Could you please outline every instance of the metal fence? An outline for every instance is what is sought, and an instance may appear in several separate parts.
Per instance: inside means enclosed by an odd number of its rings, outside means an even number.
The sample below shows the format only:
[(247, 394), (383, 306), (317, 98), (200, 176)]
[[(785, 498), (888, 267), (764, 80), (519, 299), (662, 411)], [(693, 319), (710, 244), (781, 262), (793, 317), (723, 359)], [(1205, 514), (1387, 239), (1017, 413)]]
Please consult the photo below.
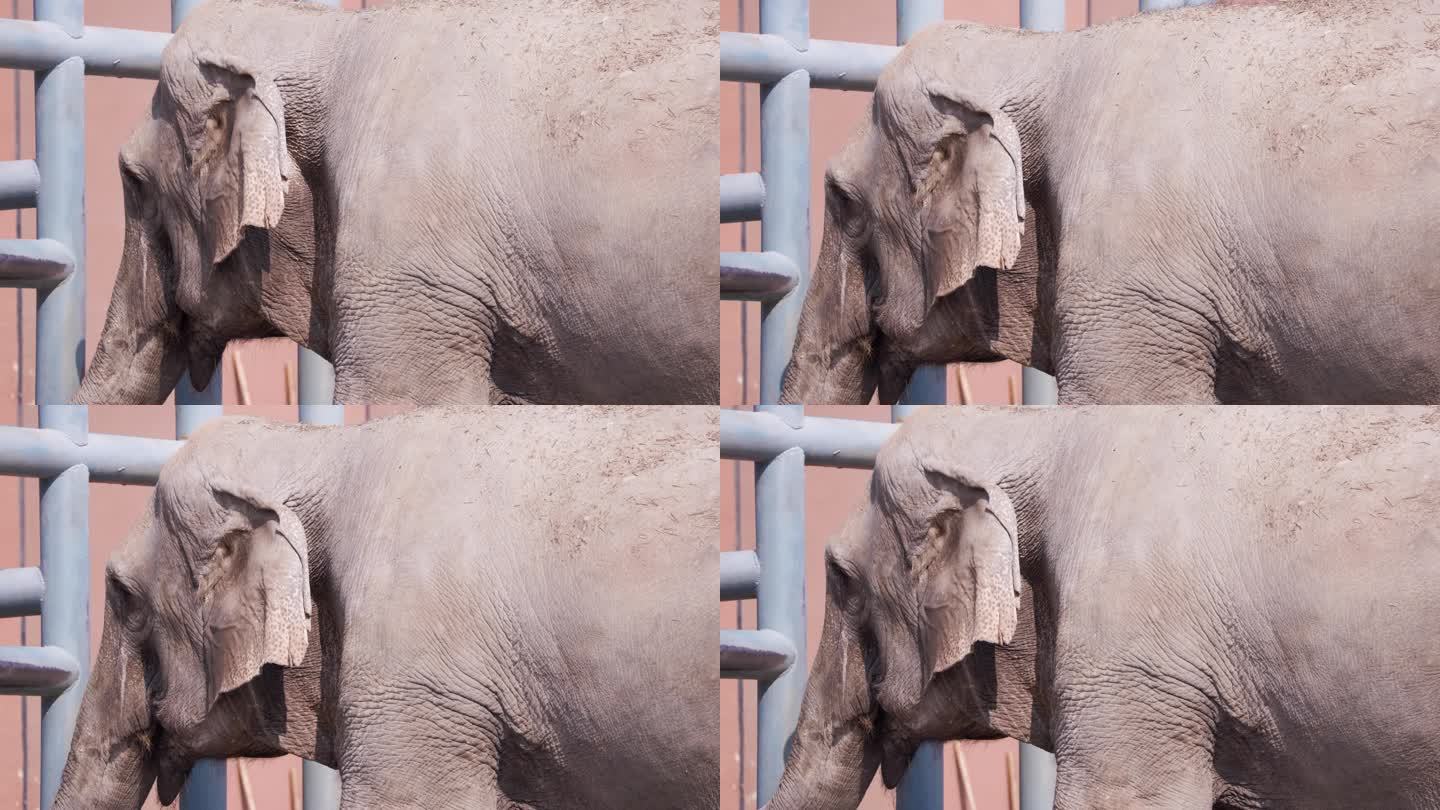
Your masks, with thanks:
[[(878, 450), (895, 429), (893, 424), (854, 420), (806, 417), (799, 405), (759, 405), (755, 411), (721, 410), (720, 441), (722, 459), (755, 462), (755, 550), (721, 552), (721, 601), (757, 599), (757, 630), (721, 630), (721, 677), (758, 679), (756, 778), (758, 802), (763, 805), (773, 795), (783, 771), (785, 748), (796, 724), (807, 676), (805, 550), (805, 466), (870, 469)], [(896, 810), (943, 810), (943, 744), (931, 742), (920, 747), (898, 789)], [(1020, 802), (1028, 810), (1051, 807), (1054, 793), (1054, 760), (1049, 754), (1027, 745), (1021, 745)], [(893, 405), (892, 420), (897, 423), (919, 406)]]
[[(721, 600), (757, 599), (758, 629), (721, 631), (721, 662), (724, 677), (759, 679), (757, 789), (761, 805), (773, 794), (783, 769), (784, 747), (795, 725), (806, 676), (804, 466), (809, 465), (868, 468), (893, 426), (861, 421), (805, 418), (799, 406), (777, 406), (782, 375), (789, 361), (803, 299), (809, 283), (810, 233), (809, 89), (873, 90), (881, 71), (899, 47), (810, 39), (808, 0), (760, 0), (760, 33), (721, 32), (721, 80), (761, 83), (761, 172), (721, 176), (721, 223), (761, 220), (761, 252), (721, 253), (721, 299), (761, 302), (760, 404), (755, 412), (721, 410), (721, 458), (755, 461), (755, 551), (735, 551), (722, 554)], [(940, 810), (943, 806), (943, 769), (940, 745), (927, 744), (918, 752), (898, 791), (898, 810)], [(1020, 745), (1021, 810), (1047, 810), (1053, 803), (1055, 773), (1053, 756), (1024, 744)], [(943, 368), (918, 369), (892, 414), (897, 421), (915, 404), (945, 404)], [(897, 38), (902, 44), (926, 25), (944, 18), (944, 0), (897, 0)], [(1065, 0), (1018, 0), (1021, 28), (1043, 31), (1065, 30)], [(1053, 377), (1028, 367), (1022, 373), (1022, 402), (1027, 405), (1055, 405), (1057, 392)], [(1139, 0), (1139, 12), (1210, 3), (1214, 0)]]
[[(86, 26), (83, 22), (84, 0), (35, 0), (35, 21), (0, 19), (0, 67), (35, 71), (35, 160), (0, 161), (0, 209), (36, 208), (37, 239), (0, 239), (0, 286), (37, 289), (35, 402), (39, 405), (39, 429), (0, 427), (0, 474), (40, 477), (40, 567), (0, 570), (0, 617), (41, 615), (41, 647), (0, 647), (0, 694), (41, 695), (41, 808), (49, 808), (56, 793), (89, 668), (88, 483), (154, 484), (160, 466), (180, 442), (121, 436), (88, 435), (88, 409), (66, 404), (79, 386), (85, 359), (84, 75), (157, 79), (168, 33)], [(333, 369), (324, 359), (301, 347), (298, 372), (301, 421), (342, 424), (343, 408), (333, 405)], [(177, 439), (185, 437), (201, 423), (220, 415), (222, 363), (202, 392), (194, 389), (187, 373), (175, 390)], [(197, 763), (180, 797), (183, 810), (225, 810), (227, 773), (223, 761)], [(306, 810), (338, 808), (338, 776), (329, 769), (306, 761), (304, 787)], [(171, 0), (173, 29), (200, 0)], [(317, 0), (338, 8), (338, 0)]]

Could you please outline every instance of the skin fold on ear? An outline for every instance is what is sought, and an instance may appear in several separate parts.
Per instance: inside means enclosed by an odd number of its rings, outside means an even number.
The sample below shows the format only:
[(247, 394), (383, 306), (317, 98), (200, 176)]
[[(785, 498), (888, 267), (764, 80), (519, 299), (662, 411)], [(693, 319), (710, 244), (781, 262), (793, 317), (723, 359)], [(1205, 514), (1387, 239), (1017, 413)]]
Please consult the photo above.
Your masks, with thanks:
[(1002, 646), (1012, 640), (1018, 620), (1020, 591), (1019, 550), (1014, 510), (1004, 492), (994, 485), (977, 486), (973, 481), (961, 480), (957, 495), (949, 495), (929, 522), (923, 543), (913, 552), (911, 567), (921, 612), (921, 648), (928, 674), (940, 673), (960, 662), (978, 640)]
[(238, 688), (259, 674), (264, 665), (295, 666), (302, 662), (306, 653), (312, 611), (306, 534), (292, 510), (240, 483), (211, 479), (211, 489), (217, 500), (232, 513), (225, 535), (218, 540), (212, 557), (200, 578), (202, 612), (206, 629), (206, 670), (210, 705), (224, 692)]
[(932, 103), (944, 117), (927, 168), (918, 185), (915, 198), (925, 236), (924, 272), (931, 299), (945, 296), (967, 283), (979, 266), (1008, 271), (1018, 258), (1024, 225), (1025, 207), (1020, 143), (1015, 124), (994, 104), (984, 102), (951, 88), (933, 88), (929, 92)]
[(203, 210), (209, 267), (224, 261), (238, 246), (245, 227), (268, 229), (278, 224), (283, 213), (289, 178), (293, 168), (286, 144), (284, 110), (280, 93), (272, 81), (260, 78), (215, 56), (203, 58), (200, 69), (217, 88), (216, 99), (206, 116), (204, 133), (195, 153), (194, 167)]

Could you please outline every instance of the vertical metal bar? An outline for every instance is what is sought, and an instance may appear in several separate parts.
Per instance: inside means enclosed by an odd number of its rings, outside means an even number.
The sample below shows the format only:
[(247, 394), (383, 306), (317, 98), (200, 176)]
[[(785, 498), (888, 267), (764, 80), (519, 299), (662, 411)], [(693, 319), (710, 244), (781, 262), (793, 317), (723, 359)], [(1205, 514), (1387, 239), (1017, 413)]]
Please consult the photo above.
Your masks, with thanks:
[[(897, 791), (896, 810), (944, 810), (944, 742), (927, 741), (921, 744), (914, 755)], [(892, 407), (892, 421), (898, 422), (914, 411), (914, 405), (931, 404), (945, 405), (947, 399), (946, 366), (923, 366), (914, 372), (899, 401), (903, 404)], [(944, 19), (944, 0), (896, 0), (897, 44), (903, 45), (926, 26)]]
[[(223, 401), (223, 353), (221, 359), (217, 364), (209, 380), (204, 382), (203, 390), (197, 389), (187, 369), (175, 387), (175, 405), (220, 405)], [(172, 31), (178, 29), (184, 17), (204, 0), (171, 0)], [(194, 772), (190, 778), (194, 780)]]
[[(1020, 743), (1018, 760), (1021, 810), (1051, 810), (1053, 806), (1056, 777), (1056, 763), (1053, 755), (1026, 743)], [(1058, 32), (1065, 30), (1065, 0), (1020, 0), (1020, 22), (1024, 29)], [(1058, 390), (1055, 377), (1033, 368), (1025, 367), (1022, 371), (1022, 405), (1052, 406), (1057, 403)]]
[[(298, 346), (298, 398), (302, 414), (308, 405), (331, 405), (334, 401), (334, 366), (316, 353), (302, 346)], [(309, 421), (302, 415), (302, 421)]]
[[(757, 718), (757, 793), (760, 806), (769, 801), (779, 782), (789, 741), (797, 722), (807, 675), (807, 618), (805, 606), (805, 527), (804, 452), (793, 447), (766, 463), (755, 465), (756, 550), (762, 568), (757, 590), (757, 627), (776, 630), (790, 639), (799, 654), (793, 666), (772, 682), (760, 682)], [(800, 405), (786, 406), (758, 406), (757, 410), (774, 412), (790, 425), (798, 428), (805, 418)]]
[[(333, 405), (333, 367), (317, 355), (301, 347), (300, 351), (299, 416), (301, 422), (313, 424), (341, 425), (345, 423), (344, 405)], [(304, 810), (339, 810), (341, 795), (341, 782), (338, 772), (322, 764), (306, 760), (302, 765)], [(307, 373), (307, 354), (312, 365)]]
[[(896, 0), (897, 44), (903, 45), (924, 27), (944, 19), (944, 0)], [(946, 404), (947, 384), (944, 365), (936, 366), (922, 366), (913, 373), (899, 401), (906, 404)]]
[[(181, 791), (180, 800), (180, 810), (225, 810), (227, 802), (228, 777), (226, 761), (207, 759), (195, 763)], [(204, 423), (223, 415), (223, 406), (208, 404), (176, 404), (175, 411), (175, 425), (176, 439), (186, 439)], [(180, 392), (177, 388), (177, 401)]]
[[(1020, 24), (1023, 29), (1057, 32), (1065, 30), (1065, 0), (1020, 0)], [(1026, 367), (1022, 369), (1022, 404), (1052, 405), (1056, 403), (1057, 389), (1055, 378), (1037, 369)], [(1025, 792), (1022, 783), (1022, 797)]]
[[(334, 400), (334, 367), (321, 356), (303, 346), (297, 346), (298, 353), (297, 366), (297, 385), (302, 421), (312, 421), (305, 417), (307, 404), (330, 405)], [(310, 786), (312, 781), (324, 778), (318, 775), (312, 780), (311, 767), (322, 767), (306, 761), (305, 766), (306, 785), (305, 789), (306, 797), (305, 810), (328, 810), (332, 807), (338, 807), (338, 799), (332, 804), (321, 804), (324, 800), (320, 792), (316, 793), (316, 803), (312, 805), (310, 798), (311, 793)], [(337, 9), (341, 8), (341, 0), (313, 0), (318, 3)], [(329, 422), (321, 418), (318, 423), (331, 424), (343, 424), (343, 408), (339, 413), (339, 422)], [(326, 417), (333, 416), (332, 412), (324, 411)]]
[[(944, 810), (944, 741), (928, 741), (921, 744), (913, 756), (897, 790), (896, 810)], [(898, 404), (891, 407), (892, 422), (899, 423), (922, 407), (914, 404)]]
[[(810, 251), (809, 216), (810, 197), (809, 74), (802, 69), (761, 88), (761, 172), (768, 196), (761, 214), (761, 250), (781, 252), (795, 263), (799, 274), (797, 285), (781, 300), (761, 305), (761, 403), (770, 404), (778, 402), (781, 380), (792, 350), (800, 312), (809, 283)], [(760, 32), (782, 36), (799, 50), (808, 49), (809, 13), (808, 0), (762, 0), (760, 7)]]
[[(77, 464), (56, 476), (40, 481), (40, 519), (41, 569), (47, 588), (41, 611), (41, 644), (62, 647), (79, 662), (79, 676), (74, 684), (61, 695), (41, 701), (41, 808), (51, 808), (58, 789), (90, 667), (89, 623), (88, 468)], [(88, 412), (84, 406), (46, 404), (39, 407), (39, 427), (59, 430), (78, 443), (86, 442), (88, 430)]]
[(901, 404), (945, 404), (947, 396), (946, 365), (928, 365), (917, 368), (913, 373), (899, 400)]
[[(85, 139), (84, 63), (80, 58), (70, 58), (49, 70), (36, 74), (36, 162), (42, 179), (37, 197), (37, 237), (56, 239), (70, 250), (76, 263), (73, 273), (55, 288), (37, 293), (35, 401), (39, 404), (67, 403), (78, 387), (83, 371), (85, 348), (85, 222), (84, 201)], [(83, 29), (83, 0), (36, 0), (35, 19), (57, 23), (73, 36), (79, 37)]]

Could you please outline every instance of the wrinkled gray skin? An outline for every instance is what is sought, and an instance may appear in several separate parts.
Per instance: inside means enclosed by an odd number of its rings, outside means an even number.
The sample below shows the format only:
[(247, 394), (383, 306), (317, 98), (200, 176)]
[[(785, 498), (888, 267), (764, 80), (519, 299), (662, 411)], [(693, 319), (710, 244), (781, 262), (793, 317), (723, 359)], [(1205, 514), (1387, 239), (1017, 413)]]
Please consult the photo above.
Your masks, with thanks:
[(782, 401), (821, 403), (893, 402), (918, 364), (1010, 359), (1054, 374), (1066, 403), (1440, 403), (1440, 246), (1432, 237), (1430, 212), (1440, 206), (1440, 131), (1432, 111), (1440, 106), (1440, 53), (1422, 20), (1440, 13), (1440, 0), (1296, 0), (1272, 5), (1194, 8), (1140, 15), (1074, 33), (1052, 34), (947, 22), (922, 33), (885, 69), (867, 119), (827, 172), (823, 242), (783, 385)]
[(162, 801), (173, 799), (196, 758), (296, 754), (340, 769), (344, 808), (718, 808), (718, 718), (714, 712), (718, 497), (717, 418), (712, 409), (524, 408), (477, 412), (421, 412), (341, 430), (229, 419), (201, 429), (164, 468), (151, 507), (107, 568), (105, 625), (56, 801), (55, 810), (137, 810), (155, 781)]
[(1440, 548), (1434, 527), (1440, 510), (1440, 412), (1421, 408), (1291, 409), (1193, 407), (953, 411), (912, 416), (879, 454), (868, 502), (827, 550), (826, 618), (782, 782), (768, 810), (855, 809), (878, 766), (893, 788), (920, 740), (1011, 737), (1056, 753), (1058, 809), (1201, 810), (1208, 808), (1427, 808), (1440, 801), (1440, 637), (1417, 629), (1440, 623)]
[(76, 400), (86, 403), (160, 403), (187, 368), (198, 385), (208, 380), (227, 341), (288, 336), (335, 363), (337, 402), (492, 403), (713, 403), (718, 401), (718, 266), (715, 261), (718, 84), (715, 3), (702, 0), (573, 0), (400, 1), (358, 14), (282, 0), (214, 0), (193, 12), (167, 46), (151, 109), (119, 155), (126, 205), (126, 241), (106, 324)]

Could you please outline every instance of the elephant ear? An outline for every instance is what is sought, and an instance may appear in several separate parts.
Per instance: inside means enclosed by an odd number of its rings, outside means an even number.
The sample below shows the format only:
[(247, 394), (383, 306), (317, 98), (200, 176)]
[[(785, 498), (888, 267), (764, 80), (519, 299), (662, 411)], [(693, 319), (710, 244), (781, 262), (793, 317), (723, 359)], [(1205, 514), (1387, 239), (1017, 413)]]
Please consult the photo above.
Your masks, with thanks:
[(1015, 514), (1008, 496), (997, 486), (951, 472), (931, 472), (942, 483), (942, 502), (929, 520), (924, 539), (912, 552), (911, 569), (922, 615), (920, 642), (927, 676), (952, 667), (968, 655), (976, 641), (1002, 645), (1012, 640), (1018, 620), (1021, 586), (1018, 539)]
[(264, 665), (295, 666), (304, 661), (312, 611), (307, 540), (303, 526), (290, 509), (237, 482), (211, 479), (211, 490), (219, 504), (230, 513), (226, 534), (220, 538), (200, 581), (202, 612), (205, 624), (206, 670), (209, 703), (257, 676)]
[(285, 131), (285, 109), (275, 82), (241, 70), (217, 57), (201, 60), (201, 71), (216, 89), (215, 98), (205, 117), (204, 131), (193, 160), (204, 221), (204, 238), (207, 267), (212, 267), (228, 257), (241, 242), (244, 227), (270, 229), (280, 222), (293, 163), (288, 152)]
[(997, 106), (947, 87), (929, 89), (930, 99), (943, 118), (926, 170), (917, 187), (916, 200), (925, 237), (924, 275), (931, 300), (947, 295), (968, 282), (978, 266), (1009, 270), (1018, 257), (1024, 225), (1025, 207), (1020, 142), (1015, 124)]

